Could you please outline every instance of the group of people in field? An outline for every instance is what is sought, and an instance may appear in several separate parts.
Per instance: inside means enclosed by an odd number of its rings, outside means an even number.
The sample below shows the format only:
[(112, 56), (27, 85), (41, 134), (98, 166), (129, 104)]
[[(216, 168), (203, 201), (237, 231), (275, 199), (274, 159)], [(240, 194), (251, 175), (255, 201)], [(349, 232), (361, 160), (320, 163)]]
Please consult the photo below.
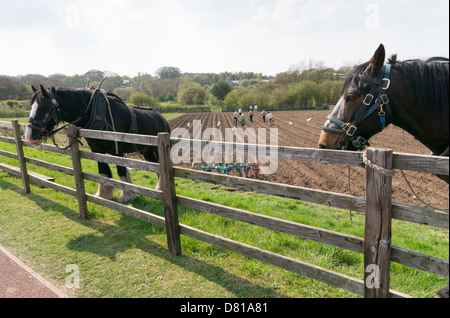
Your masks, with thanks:
[[(233, 117), (235, 126), (239, 125), (238, 124), (238, 121), (240, 121), (241, 126), (245, 126), (246, 122), (246, 119), (241, 107), (240, 109), (235, 110)], [(274, 121), (273, 115), (270, 111), (266, 113), (264, 109), (261, 113), (262, 119), (265, 124), (266, 121), (266, 117), (271, 127)], [(253, 116), (257, 113), (258, 109), (257, 105), (253, 106), (249, 106), (249, 110), (248, 115), (251, 123), (252, 121), (253, 123)]]

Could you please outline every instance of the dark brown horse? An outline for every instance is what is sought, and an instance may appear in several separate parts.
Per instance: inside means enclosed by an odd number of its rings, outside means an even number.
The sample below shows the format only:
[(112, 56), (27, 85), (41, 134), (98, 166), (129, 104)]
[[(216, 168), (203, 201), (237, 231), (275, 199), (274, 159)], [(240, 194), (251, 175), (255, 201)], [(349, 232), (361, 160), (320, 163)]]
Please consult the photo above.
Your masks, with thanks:
[[(37, 145), (41, 144), (42, 139), (53, 136), (60, 128), (56, 128), (61, 121), (74, 124), (78, 127), (90, 129), (132, 133), (156, 136), (160, 132), (170, 132), (170, 128), (164, 117), (152, 109), (132, 107), (128, 106), (117, 96), (99, 89), (84, 89), (52, 88), (48, 90), (41, 86), (39, 90), (33, 87), (33, 94), (31, 101), (32, 107), (27, 126), (26, 137), (31, 144)], [(85, 139), (93, 152), (118, 156), (122, 157), (125, 153), (140, 152), (146, 160), (152, 162), (158, 162), (158, 151), (156, 147), (93, 139)], [(114, 188), (101, 184), (96, 195), (111, 200), (114, 196)], [(101, 175), (112, 178), (112, 173), (107, 163), (98, 162), (98, 170)], [(127, 168), (117, 165), (117, 173), (123, 181), (132, 182)], [(131, 201), (136, 195), (129, 191), (123, 191), (118, 201), (124, 203)], [(157, 190), (160, 184), (158, 179)]]
[[(346, 80), (342, 90), (341, 97), (322, 128), (322, 132), (319, 139), (319, 148), (327, 149), (362, 150), (369, 145), (369, 139), (391, 123), (407, 131), (423, 144), (430, 149), (433, 155), (449, 156), (449, 58), (434, 57), (425, 61), (417, 60), (398, 61), (394, 54), (385, 65), (385, 47), (381, 44), (375, 52), (370, 61), (355, 67)], [(440, 291), (441, 295), (448, 296), (448, 285), (445, 291)], [(438, 176), (441, 178), (449, 182), (449, 176)]]

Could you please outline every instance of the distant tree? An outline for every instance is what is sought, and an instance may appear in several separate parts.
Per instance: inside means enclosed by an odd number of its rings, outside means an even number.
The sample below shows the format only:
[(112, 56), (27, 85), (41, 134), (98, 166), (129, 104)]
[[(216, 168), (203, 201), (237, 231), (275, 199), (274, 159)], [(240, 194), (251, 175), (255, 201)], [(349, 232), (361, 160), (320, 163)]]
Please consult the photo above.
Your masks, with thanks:
[(343, 84), (343, 80), (339, 81), (335, 80), (334, 81), (328, 80), (319, 84), (318, 88), (321, 98), (321, 99), (325, 105), (329, 105), (336, 104), (340, 97)]
[(157, 104), (156, 100), (153, 97), (153, 96), (142, 93), (133, 93), (130, 97), (129, 102), (137, 106), (156, 106)]
[(224, 106), (239, 106), (239, 100), (241, 97), (249, 92), (249, 90), (245, 88), (239, 87), (238, 88), (234, 88), (231, 92), (227, 94), (224, 100)]
[(228, 93), (231, 92), (232, 88), (232, 86), (227, 82), (223, 81), (216, 84), (214, 84), (211, 90), (211, 93), (218, 99), (222, 101), (223, 101)]
[(7, 99), (16, 100), (20, 100), (29, 99), (31, 96), (31, 89), (24, 84), (20, 82), (20, 81), (13, 77), (5, 76), (0, 76), (0, 100), (9, 100)]
[(183, 91), (183, 92), (178, 99), (179, 102), (185, 105), (194, 105), (192, 104), (200, 105), (204, 104), (204, 99), (205, 101), (206, 94), (203, 88), (199, 86), (193, 86)]
[(124, 101), (128, 101), (133, 93), (133, 89), (132, 88), (128, 88), (120, 87), (113, 90), (114, 95), (115, 94), (122, 98)]
[(159, 78), (163, 80), (166, 79), (174, 79), (178, 78), (182, 76), (182, 74), (179, 68), (175, 67), (167, 66), (166, 66), (159, 68), (156, 72), (156, 74)]
[(317, 83), (313, 81), (303, 81), (296, 86), (296, 91), (298, 95), (298, 103), (303, 107), (307, 108), (311, 108), (318, 104), (322, 102)]
[(203, 105), (204, 103), (204, 97), (203, 97), (199, 94), (198, 93), (194, 96), (193, 101), (193, 103), (196, 105)]

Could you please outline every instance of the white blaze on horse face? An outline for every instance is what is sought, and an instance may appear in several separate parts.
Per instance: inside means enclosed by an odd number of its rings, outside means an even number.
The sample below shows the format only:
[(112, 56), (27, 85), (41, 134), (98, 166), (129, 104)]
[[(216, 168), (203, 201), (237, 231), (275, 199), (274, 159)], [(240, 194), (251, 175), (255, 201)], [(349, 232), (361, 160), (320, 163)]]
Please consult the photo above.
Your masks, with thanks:
[[(342, 95), (341, 97), (334, 108), (331, 114), (334, 117), (344, 121), (344, 115), (345, 103), (344, 98)], [(324, 127), (333, 128), (339, 128), (341, 127), (335, 126), (337, 125), (331, 122), (328, 118), (324, 125)], [(329, 126), (333, 125), (336, 127), (331, 127)]]
[[(40, 145), (42, 141), (43, 140), (32, 140), (32, 129), (27, 125), (25, 134), (26, 140), (32, 144), (36, 145)], [(37, 113), (38, 104), (36, 100), (32, 105), (31, 110), (29, 117), (34, 119)]]
[(37, 113), (38, 106), (39, 106), (37, 101), (36, 99), (31, 108), (31, 111), (29, 117), (31, 118), (35, 118), (35, 117)]

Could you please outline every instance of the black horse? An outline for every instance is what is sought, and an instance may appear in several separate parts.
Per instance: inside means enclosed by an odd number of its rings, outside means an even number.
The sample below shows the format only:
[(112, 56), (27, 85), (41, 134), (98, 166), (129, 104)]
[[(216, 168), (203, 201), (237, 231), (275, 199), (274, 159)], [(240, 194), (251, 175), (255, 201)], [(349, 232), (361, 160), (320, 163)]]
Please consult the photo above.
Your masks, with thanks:
[[(26, 138), (32, 145), (40, 145), (44, 138), (53, 136), (60, 128), (56, 128), (60, 122), (70, 123), (82, 128), (123, 132), (156, 136), (159, 132), (170, 132), (170, 128), (165, 118), (151, 108), (140, 108), (128, 106), (117, 96), (100, 89), (86, 89), (52, 88), (48, 90), (41, 85), (39, 90), (32, 86), (33, 94), (31, 101), (32, 107), (28, 122), (26, 133)], [(127, 153), (140, 152), (147, 161), (158, 162), (158, 152), (157, 147), (93, 139), (85, 139), (93, 152), (104, 154), (109, 154), (122, 157)], [(114, 188), (100, 184), (96, 195), (111, 200), (114, 196)], [(112, 178), (112, 173), (107, 163), (98, 162), (99, 174)], [(118, 174), (123, 181), (132, 182), (127, 167), (117, 166)], [(136, 195), (128, 191), (122, 191), (119, 202), (124, 203), (131, 201)], [(158, 179), (157, 190), (160, 184)]]
[[(449, 58), (436, 57), (425, 61), (417, 60), (397, 61), (397, 56), (393, 55), (385, 65), (385, 47), (381, 44), (376, 51), (370, 61), (355, 67), (346, 80), (342, 90), (341, 97), (322, 128), (322, 132), (319, 139), (319, 148), (327, 149), (362, 150), (369, 145), (368, 140), (391, 123), (404, 129), (432, 151), (432, 155), (449, 156)], [(439, 292), (448, 298), (448, 286)], [(449, 176), (437, 176), (449, 183)]]

